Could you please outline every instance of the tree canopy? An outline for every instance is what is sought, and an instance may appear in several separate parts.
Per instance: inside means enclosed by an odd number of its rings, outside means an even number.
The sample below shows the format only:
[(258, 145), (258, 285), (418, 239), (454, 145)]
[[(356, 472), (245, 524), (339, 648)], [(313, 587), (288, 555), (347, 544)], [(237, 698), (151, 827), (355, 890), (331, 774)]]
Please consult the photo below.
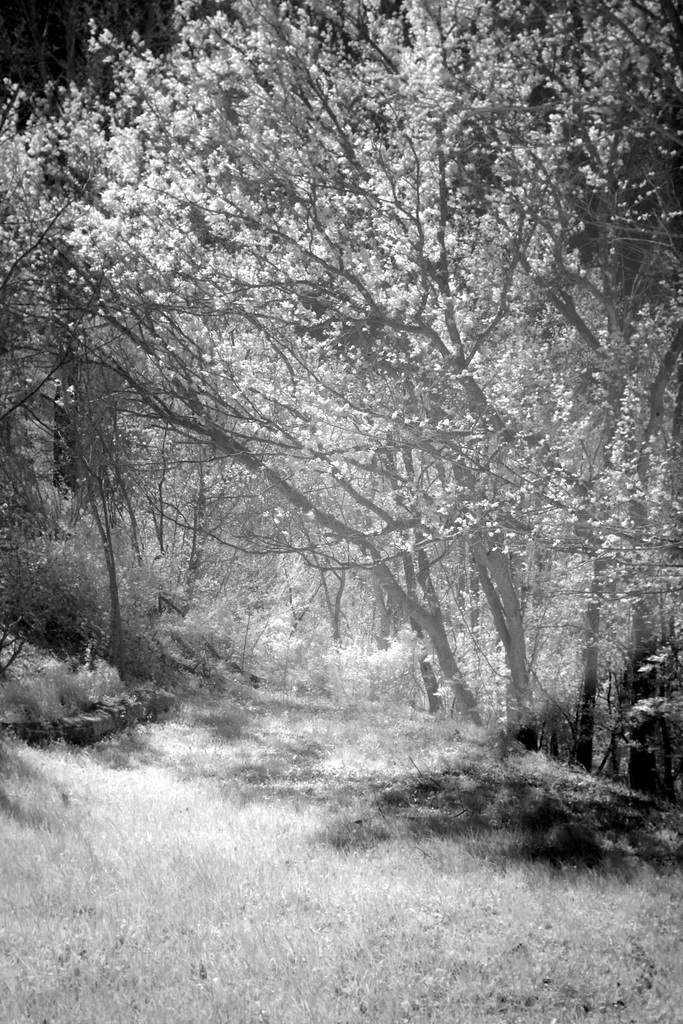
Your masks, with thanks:
[[(656, 778), (651, 739), (665, 720), (681, 739), (678, 714), (655, 712), (653, 702), (679, 700), (675, 672), (658, 672), (653, 658), (675, 659), (680, 632), (683, 369), (681, 258), (683, 24), (669, 2), (474, 0), (315, 3), (240, 0), (210, 7), (180, 3), (162, 38), (119, 32), (111, 19), (94, 20), (83, 74), (56, 75), (48, 104), (43, 80), (7, 98), (3, 123), (3, 307), (7, 332), (2, 411), (15, 468), (6, 493), (18, 494), (21, 431), (29, 447), (39, 434), (17, 415), (46, 399), (43, 478), (31, 482), (35, 503), (80, 502), (97, 526), (107, 557), (110, 603), (115, 610), (123, 536), (147, 565), (160, 553), (165, 520), (191, 538), (190, 577), (200, 578), (223, 545), (303, 566), (312, 579), (352, 578), (378, 611), (380, 641), (406, 622), (413, 630), (432, 711), (451, 693), (456, 712), (477, 722), (499, 720), (531, 746), (559, 708), (576, 758), (591, 768), (597, 701), (603, 699), (603, 745), (625, 741), (646, 759), (637, 770)], [(194, 507), (169, 507), (164, 498), (171, 451), (175, 481), (192, 481)], [(668, 732), (670, 789), (675, 755)], [(217, 510), (235, 510), (230, 526)], [(610, 679), (620, 696), (604, 697)]]

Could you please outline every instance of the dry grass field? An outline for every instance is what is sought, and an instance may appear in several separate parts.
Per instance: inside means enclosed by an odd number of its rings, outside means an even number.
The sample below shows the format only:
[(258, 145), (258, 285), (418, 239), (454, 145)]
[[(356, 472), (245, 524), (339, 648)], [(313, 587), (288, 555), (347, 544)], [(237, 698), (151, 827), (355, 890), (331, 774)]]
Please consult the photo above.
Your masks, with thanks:
[(6, 738), (0, 747), (0, 1020), (6, 1024), (379, 1024), (570, 1024), (584, 1020), (610, 1024), (679, 1024), (683, 1019), (683, 888), (680, 817), (658, 813), (619, 790), (531, 755), (497, 749), (488, 736), (459, 733), (450, 721), (273, 699), (261, 693), (247, 699), (193, 698), (168, 722), (138, 728), (84, 750), (57, 745), (40, 751)]

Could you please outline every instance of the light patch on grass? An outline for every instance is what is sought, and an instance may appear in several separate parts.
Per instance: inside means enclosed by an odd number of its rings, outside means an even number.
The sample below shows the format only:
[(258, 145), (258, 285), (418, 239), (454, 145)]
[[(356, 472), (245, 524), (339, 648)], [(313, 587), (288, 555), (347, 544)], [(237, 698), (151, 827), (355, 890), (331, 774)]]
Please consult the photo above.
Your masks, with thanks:
[[(629, 878), (590, 871), (556, 871), (546, 866), (476, 855), (476, 841), (411, 834), (383, 817), (362, 774), (384, 771), (388, 781), (406, 757), (438, 760), (422, 723), (393, 724), (384, 736), (382, 721), (316, 720), (300, 712), (288, 716), (223, 709), (233, 725), (224, 728), (219, 706), (207, 716), (188, 714), (178, 722), (145, 728), (83, 752), (58, 746), (39, 752), (8, 741), (0, 770), (0, 887), (7, 897), (0, 905), (0, 1019), (15, 1024), (133, 1024), (226, 1024), (230, 1022), (420, 1024), (507, 1022), (674, 1022), (683, 989), (681, 966), (683, 904), (679, 877), (641, 868)], [(360, 842), (328, 841), (346, 827), (366, 831)], [(255, 771), (263, 756), (264, 777), (250, 782), (244, 768)]]

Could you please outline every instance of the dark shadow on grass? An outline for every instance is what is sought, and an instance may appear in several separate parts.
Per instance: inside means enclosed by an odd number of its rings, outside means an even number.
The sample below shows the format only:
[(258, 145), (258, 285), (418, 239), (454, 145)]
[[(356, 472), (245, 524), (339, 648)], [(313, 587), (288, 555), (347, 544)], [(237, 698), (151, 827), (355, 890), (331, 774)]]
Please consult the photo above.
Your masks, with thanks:
[[(534, 755), (504, 761), (470, 746), (464, 747), (459, 766), (426, 774), (418, 770), (390, 783), (380, 773), (360, 779), (352, 770), (332, 772), (326, 763), (330, 751), (307, 733), (297, 736), (297, 723), (310, 723), (313, 708), (310, 701), (288, 702), (259, 693), (258, 698), (241, 700), (197, 694), (180, 708), (180, 721), (211, 743), (204, 757), (195, 756), (195, 735), (187, 751), (178, 756), (169, 754), (157, 740), (159, 726), (140, 725), (110, 737), (89, 748), (88, 756), (100, 765), (120, 770), (155, 765), (167, 768), (182, 779), (211, 779), (228, 798), (246, 802), (283, 800), (311, 802), (328, 810), (323, 823), (310, 840), (344, 851), (367, 850), (387, 842), (438, 840), (455, 843), (474, 857), (502, 865), (512, 862), (541, 863), (560, 869), (597, 870), (622, 874), (646, 863), (661, 871), (683, 870), (683, 814), (620, 788), (560, 768), (544, 769)], [(0, 813), (35, 827), (50, 827), (49, 814), (39, 821), (34, 812), (27, 816), (9, 788), (1, 789), (3, 764), (10, 764), (0, 744)], [(287, 711), (285, 735), (261, 727), (260, 719)], [(320, 706), (329, 717), (336, 709)]]
[(325, 756), (325, 748), (315, 741), (307, 738), (297, 740), (269, 737), (268, 747), (258, 759), (249, 758), (234, 767), (234, 775), (240, 782), (259, 787), (270, 786), (277, 791), (282, 787), (302, 787), (313, 783), (320, 778), (319, 765)]
[[(152, 765), (164, 766), (168, 761), (163, 749), (155, 743), (155, 726), (140, 724), (105, 738), (97, 744), (88, 748), (89, 755), (97, 764), (117, 770), (129, 770)], [(191, 726), (207, 730), (214, 741), (230, 743), (240, 738), (243, 730), (250, 720), (250, 716), (239, 706), (234, 706), (226, 701), (200, 695), (194, 695), (181, 703), (180, 713), (189, 719)]]
[[(475, 856), (502, 864), (517, 861), (542, 863), (558, 868), (620, 870), (643, 861), (662, 869), (683, 867), (683, 846), (665, 828), (667, 815), (643, 798), (604, 787), (584, 785), (585, 777), (568, 775), (563, 781), (546, 782), (524, 775), (524, 767), (487, 758), (480, 763), (426, 775), (418, 771), (389, 786), (380, 779), (360, 781), (324, 772), (328, 749), (308, 735), (300, 738), (291, 734), (298, 721), (309, 722), (312, 712), (311, 701), (285, 702), (280, 698), (261, 694), (250, 702), (207, 701), (199, 697), (191, 705), (191, 723), (208, 731), (213, 740), (233, 747), (236, 757), (226, 766), (209, 764), (196, 770), (186, 760), (180, 771), (183, 778), (206, 777), (218, 782), (227, 795), (246, 801), (303, 800), (329, 806), (329, 816), (312, 839), (340, 850), (365, 850), (394, 839), (408, 839), (418, 843), (431, 838), (456, 842)], [(287, 710), (288, 736), (279, 736), (259, 729), (259, 718)], [(346, 797), (358, 810), (352, 819), (338, 809)], [(237, 742), (244, 737), (249, 741), (242, 749)], [(334, 709), (323, 707), (328, 716)]]
[(0, 815), (10, 818), (27, 828), (52, 831), (55, 823), (54, 815), (41, 807), (34, 807), (26, 806), (19, 800), (8, 795), (4, 788), (0, 786)]
[[(60, 808), (68, 803), (69, 797), (45, 772), (36, 769), (25, 761), (19, 754), (25, 745), (19, 740), (0, 741), (0, 815), (13, 820), (27, 828), (51, 831), (60, 824)], [(34, 787), (26, 802), (12, 793), (12, 782)], [(42, 798), (44, 805), (40, 803)]]
[(216, 700), (198, 699), (194, 698), (184, 704), (184, 712), (187, 720), (194, 726), (209, 731), (212, 741), (231, 743), (241, 738), (254, 724), (258, 717), (258, 705), (244, 702), (236, 703), (224, 698)]
[(23, 742), (15, 738), (0, 738), (0, 780), (12, 777), (27, 781), (31, 781), (42, 778), (41, 774), (16, 754), (24, 748)]
[(88, 748), (88, 755), (96, 764), (115, 770), (132, 770), (140, 767), (163, 764), (164, 754), (153, 746), (151, 727), (139, 725), (105, 738), (98, 743)]
[(544, 864), (553, 869), (598, 871), (625, 877), (644, 862), (660, 871), (683, 871), (683, 847), (675, 825), (683, 832), (683, 814), (622, 790), (566, 784), (561, 792), (521, 778), (510, 768), (508, 776), (477, 778), (476, 771), (460, 774), (448, 771), (430, 777), (410, 775), (401, 783), (376, 789), (374, 801), (368, 801), (350, 822), (345, 814), (332, 815), (314, 834), (313, 841), (344, 851), (366, 850), (390, 840), (412, 841), (418, 846), (429, 840), (451, 841), (473, 857), (503, 866), (510, 863)]
[(230, 742), (239, 739), (250, 719), (240, 710), (207, 711), (197, 715), (195, 720), (196, 724), (209, 730), (215, 739)]
[(343, 852), (353, 852), (370, 850), (396, 837), (388, 825), (382, 820), (372, 816), (357, 818), (352, 818), (347, 815), (338, 813), (330, 817), (315, 834), (315, 841), (322, 844)]
[(567, 781), (564, 786), (547, 788), (516, 775), (511, 768), (507, 779), (494, 781), (489, 777), (477, 778), (475, 773), (459, 775), (448, 770), (431, 777), (417, 776), (377, 794), (377, 806), (385, 820), (392, 820), (395, 829), (413, 836), (418, 841), (433, 837), (457, 841), (476, 856), (503, 863), (513, 860), (546, 864), (559, 869), (572, 868), (622, 873), (643, 862), (661, 870), (683, 870), (683, 845), (675, 827), (683, 828), (683, 813), (624, 790), (584, 786)]
[[(263, 799), (313, 796), (320, 774), (318, 766), (326, 755), (325, 747), (309, 737), (285, 737), (259, 731), (259, 719), (271, 713), (267, 709), (272, 702), (262, 700), (236, 703), (228, 699), (192, 694), (179, 709), (181, 722), (206, 734), (210, 746), (220, 748), (217, 757), (195, 757), (191, 749), (174, 759), (167, 757), (162, 745), (155, 742), (155, 727), (137, 727), (107, 738), (89, 749), (89, 756), (103, 766), (118, 770), (134, 769), (153, 764), (168, 768), (184, 780), (209, 779), (220, 784), (227, 791), (231, 783), (244, 799)], [(221, 757), (221, 747), (230, 753), (228, 758)]]

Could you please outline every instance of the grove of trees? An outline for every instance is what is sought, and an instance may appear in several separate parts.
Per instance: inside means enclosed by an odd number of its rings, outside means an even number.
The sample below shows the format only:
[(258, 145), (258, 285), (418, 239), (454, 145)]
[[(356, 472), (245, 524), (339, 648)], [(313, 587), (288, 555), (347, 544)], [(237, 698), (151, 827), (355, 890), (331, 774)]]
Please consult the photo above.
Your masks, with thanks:
[(407, 658), (423, 682), (429, 708), (495, 727), (591, 769), (628, 773), (633, 786), (675, 800), (683, 782), (683, 612), (683, 20), (671, 0), (240, 0), (120, 5), (110, 1), (33, 3), (8, 8), (0, 122), (0, 672), (14, 671), (28, 642), (72, 654), (97, 649), (126, 677), (157, 672), (164, 621), (299, 684), (330, 689), (383, 664), (381, 699), (415, 697), (402, 683)]

